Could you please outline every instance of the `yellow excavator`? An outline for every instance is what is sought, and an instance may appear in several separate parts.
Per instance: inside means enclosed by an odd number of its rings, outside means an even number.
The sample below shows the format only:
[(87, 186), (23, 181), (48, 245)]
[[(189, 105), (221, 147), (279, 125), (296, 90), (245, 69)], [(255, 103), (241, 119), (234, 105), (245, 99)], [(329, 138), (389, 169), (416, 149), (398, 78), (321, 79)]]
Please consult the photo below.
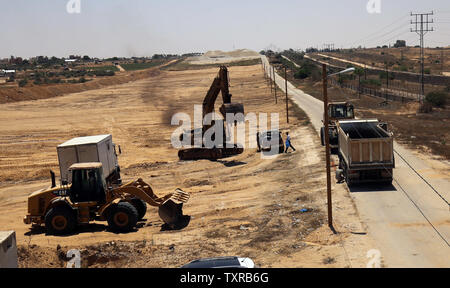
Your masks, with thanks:
[(77, 163), (70, 166), (69, 171), (72, 177), (71, 184), (63, 183), (60, 187), (56, 186), (55, 175), (52, 171), (52, 187), (31, 194), (28, 199), (28, 213), (23, 220), (25, 224), (45, 225), (48, 234), (63, 235), (72, 233), (77, 225), (88, 224), (92, 221), (107, 221), (110, 230), (120, 233), (127, 232), (135, 229), (137, 222), (142, 220), (148, 210), (146, 204), (159, 208), (159, 215), (164, 222), (167, 229), (181, 229), (187, 226), (190, 220), (190, 216), (184, 216), (182, 210), (183, 204), (189, 200), (190, 194), (179, 189), (163, 197), (156, 196), (150, 186), (141, 179), (136, 180), (115, 188), (107, 186), (103, 172), (102, 163)]
[[(234, 144), (234, 147), (229, 148), (226, 144), (228, 138), (226, 126), (223, 120), (211, 121), (211, 125), (206, 125), (204, 124), (200, 131), (195, 130), (187, 131), (191, 138), (191, 144), (194, 145), (194, 139), (197, 132), (203, 138), (206, 132), (219, 121), (222, 121), (223, 131), (223, 142), (216, 145), (212, 148), (206, 148), (202, 140), (203, 146), (179, 150), (178, 155), (180, 160), (201, 160), (199, 159), (215, 160), (243, 153), (244, 149)], [(244, 114), (244, 108), (243, 104), (237, 103), (231, 103), (232, 94), (229, 91), (229, 78), (227, 66), (221, 66), (218, 75), (214, 80), (203, 101), (202, 108), (202, 119), (215, 110), (215, 104), (219, 94), (222, 93), (223, 104), (219, 110), (225, 120), (228, 113), (228, 115)], [(179, 139), (182, 141), (186, 135), (182, 134)], [(215, 139), (216, 135), (214, 133), (211, 138)]]

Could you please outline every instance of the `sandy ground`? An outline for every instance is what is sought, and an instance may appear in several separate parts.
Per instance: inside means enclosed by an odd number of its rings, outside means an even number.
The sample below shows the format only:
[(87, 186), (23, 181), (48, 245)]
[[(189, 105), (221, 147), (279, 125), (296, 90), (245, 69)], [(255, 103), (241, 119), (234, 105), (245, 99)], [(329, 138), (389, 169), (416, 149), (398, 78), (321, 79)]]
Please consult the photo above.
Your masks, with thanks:
[[(335, 185), (334, 194), (335, 227), (341, 233), (333, 235), (326, 224), (326, 195), (324, 165), (324, 153), (319, 140), (303, 113), (291, 107), (291, 124), (285, 124), (284, 103), (274, 104), (260, 66), (230, 67), (231, 86), (234, 102), (244, 103), (247, 112), (280, 112), (280, 125), (284, 132), (289, 129), (298, 152), (283, 155), (271, 160), (263, 160), (255, 149), (247, 149), (242, 155), (217, 161), (179, 162), (177, 156), (177, 151), (171, 147), (169, 139), (175, 128), (168, 125), (173, 112), (193, 113), (193, 105), (201, 102), (218, 70), (162, 71), (140, 81), (48, 99), (2, 104), (0, 118), (0, 230), (16, 230), (19, 249), (20, 267), (64, 267), (67, 261), (66, 252), (71, 249), (80, 249), (83, 267), (177, 267), (198, 258), (218, 256), (250, 256), (260, 267), (365, 267), (369, 260), (365, 254), (373, 247), (345, 185)], [(183, 211), (192, 217), (190, 225), (181, 231), (162, 232), (156, 209), (149, 207), (145, 222), (140, 223), (136, 231), (126, 234), (114, 234), (101, 222), (78, 228), (74, 235), (63, 237), (48, 236), (43, 229), (32, 229), (21, 221), (26, 212), (27, 197), (31, 192), (49, 185), (48, 169), (57, 170), (56, 146), (72, 137), (111, 133), (115, 142), (121, 145), (123, 153), (120, 157), (124, 182), (141, 177), (150, 183), (159, 196), (172, 191), (178, 187), (193, 194)], [(305, 214), (299, 211), (304, 208), (309, 209)]]

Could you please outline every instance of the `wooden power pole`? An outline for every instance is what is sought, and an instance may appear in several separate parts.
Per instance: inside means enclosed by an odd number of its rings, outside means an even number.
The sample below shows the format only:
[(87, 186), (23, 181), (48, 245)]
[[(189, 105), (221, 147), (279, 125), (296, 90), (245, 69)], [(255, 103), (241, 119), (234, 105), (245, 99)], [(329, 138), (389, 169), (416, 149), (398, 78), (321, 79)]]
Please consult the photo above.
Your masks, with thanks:
[(286, 112), (287, 122), (289, 125), (289, 111), (288, 100), (288, 96), (287, 79), (287, 68), (285, 65), (284, 70), (285, 86), (286, 102)]
[(333, 226), (332, 207), (331, 183), (331, 172), (330, 153), (329, 130), (329, 125), (328, 104), (327, 83), (328, 78), (327, 73), (327, 65), (322, 63), (323, 90), (324, 114), (324, 121), (325, 129), (324, 127), (325, 135), (325, 140), (326, 146), (325, 144), (326, 154), (326, 168), (327, 188), (327, 192), (328, 224), (333, 233), (337, 233), (336, 232)]

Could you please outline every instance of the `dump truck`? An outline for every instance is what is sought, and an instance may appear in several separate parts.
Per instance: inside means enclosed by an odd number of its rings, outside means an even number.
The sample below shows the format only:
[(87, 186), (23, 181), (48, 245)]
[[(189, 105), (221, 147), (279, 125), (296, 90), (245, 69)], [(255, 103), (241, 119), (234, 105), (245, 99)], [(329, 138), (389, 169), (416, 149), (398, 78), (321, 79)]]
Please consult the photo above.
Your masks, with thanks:
[[(69, 171), (69, 167), (76, 163), (81, 163), (98, 162), (102, 163), (103, 171), (107, 185), (121, 184), (120, 167), (118, 163), (118, 155), (116, 151), (116, 146), (113, 142), (112, 135), (95, 135), (97, 136), (80, 137), (74, 138), (64, 143), (57, 146), (57, 150), (61, 179), (61, 183), (71, 183), (72, 180)], [(119, 147), (119, 155), (121, 152), (120, 145)]]
[[(329, 133), (329, 137), (330, 147), (332, 151), (338, 149), (338, 131), (336, 123), (340, 120), (346, 120), (355, 119), (354, 110), (354, 106), (347, 102), (334, 102), (328, 104)], [(322, 146), (325, 146), (325, 129), (324, 125), (321, 129), (321, 142)]]
[(388, 185), (392, 183), (393, 179), (393, 170), (395, 167), (395, 161), (393, 143), (393, 133), (389, 131), (386, 123), (383, 123), (376, 119), (371, 119), (367, 120), (342, 120), (337, 122), (338, 135), (339, 139), (339, 168), (336, 173), (337, 180), (345, 180), (349, 186), (360, 183), (375, 182)]
[[(203, 159), (210, 160), (215, 160), (244, 153), (244, 149), (235, 144), (231, 147), (228, 147), (227, 142), (230, 135), (226, 133), (228, 129), (224, 120), (213, 120), (210, 125), (203, 124), (202, 128), (186, 131), (180, 135), (180, 142), (191, 137), (191, 144), (194, 148), (182, 149), (178, 151), (178, 158), (183, 161), (190, 160), (199, 160)], [(229, 78), (227, 66), (220, 66), (219, 72), (213, 81), (202, 103), (202, 119), (205, 119), (206, 116), (214, 112), (216, 100), (221, 92), (222, 96), (223, 104), (219, 110), (224, 119), (229, 115), (244, 114), (244, 105), (240, 103), (231, 103), (232, 94), (229, 91)], [(194, 144), (195, 135), (201, 135), (201, 140), (210, 128), (215, 127), (215, 124), (222, 128), (223, 135), (221, 135), (222, 142), (217, 144), (213, 147), (205, 147), (205, 144), (199, 145)], [(212, 139), (220, 139), (213, 132)]]
[(135, 229), (137, 222), (142, 220), (148, 210), (146, 204), (159, 208), (159, 215), (168, 229), (181, 229), (189, 223), (190, 217), (183, 215), (182, 206), (190, 199), (190, 194), (178, 188), (172, 193), (159, 198), (148, 184), (141, 179), (135, 180), (116, 188), (107, 186), (103, 172), (102, 162), (74, 164), (68, 169), (72, 179), (71, 184), (56, 185), (55, 176), (52, 172), (52, 183), (51, 187), (32, 193), (28, 198), (28, 213), (24, 218), (24, 224), (43, 225), (44, 223), (48, 234), (59, 235), (71, 234), (78, 225), (86, 225), (93, 221), (107, 221), (110, 230), (120, 233)]

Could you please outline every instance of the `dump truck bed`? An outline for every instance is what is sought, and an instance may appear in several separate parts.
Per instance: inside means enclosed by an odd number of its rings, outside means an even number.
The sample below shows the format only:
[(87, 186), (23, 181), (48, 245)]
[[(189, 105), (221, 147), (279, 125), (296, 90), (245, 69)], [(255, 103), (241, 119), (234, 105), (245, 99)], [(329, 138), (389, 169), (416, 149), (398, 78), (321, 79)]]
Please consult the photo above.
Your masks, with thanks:
[(379, 182), (388, 183), (392, 182), (393, 176), (393, 168), (395, 168), (395, 164), (393, 144), (393, 134), (387, 131), (387, 125), (382, 123), (376, 120), (345, 120), (337, 122), (339, 141), (339, 153), (340, 167), (347, 182), (350, 185), (357, 183), (372, 182)]
[(338, 125), (339, 137), (339, 149), (340, 153), (347, 163), (350, 169), (354, 168), (371, 167), (377, 166), (393, 168), (394, 163), (393, 146), (393, 139), (392, 134), (380, 127), (378, 120), (351, 120), (347, 121), (339, 121)]

